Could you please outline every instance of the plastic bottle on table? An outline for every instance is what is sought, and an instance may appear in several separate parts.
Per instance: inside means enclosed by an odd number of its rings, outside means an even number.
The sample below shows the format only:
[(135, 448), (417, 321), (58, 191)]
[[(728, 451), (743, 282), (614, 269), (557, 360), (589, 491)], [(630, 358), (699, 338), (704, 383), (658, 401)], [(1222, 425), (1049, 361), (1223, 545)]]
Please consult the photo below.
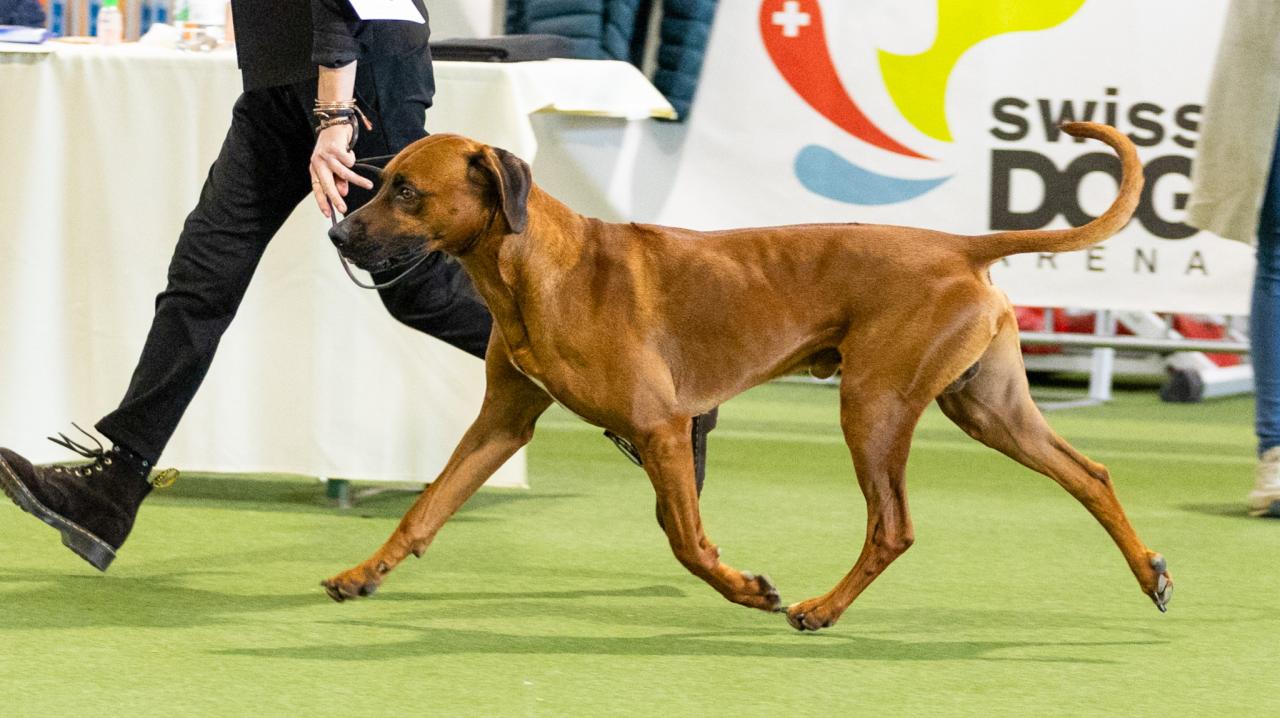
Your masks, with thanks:
[(118, 0), (102, 0), (102, 5), (97, 17), (97, 35), (99, 43), (105, 45), (117, 45), (123, 40), (123, 17), (118, 6)]

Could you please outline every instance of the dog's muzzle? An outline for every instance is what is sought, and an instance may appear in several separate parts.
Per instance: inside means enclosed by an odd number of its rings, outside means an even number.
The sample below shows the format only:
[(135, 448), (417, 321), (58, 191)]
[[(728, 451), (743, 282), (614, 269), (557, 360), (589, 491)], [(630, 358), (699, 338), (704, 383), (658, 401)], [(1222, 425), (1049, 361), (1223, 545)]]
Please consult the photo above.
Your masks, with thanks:
[[(356, 266), (366, 271), (381, 271), (400, 262), (402, 258), (390, 257), (379, 260), (373, 259), (367, 256), (369, 247), (363, 246), (358, 237), (353, 236), (352, 224), (349, 219), (345, 219), (332, 226), (328, 232), (329, 239), (342, 256)], [(356, 232), (357, 236), (364, 233)]]
[(332, 226), (328, 232), (328, 235), (331, 241), (338, 250), (345, 253), (351, 239), (348, 220), (344, 220)]
[[(335, 222), (328, 232), (329, 238), (337, 250), (347, 274), (357, 285), (367, 289), (380, 289), (389, 287), (397, 283), (429, 258), (430, 253), (421, 249), (404, 251), (384, 258), (370, 257), (370, 244), (361, 240), (365, 239), (362, 226), (353, 238), (352, 221), (348, 218), (340, 222)], [(389, 281), (377, 284), (369, 284), (362, 282), (353, 275), (347, 265), (349, 263), (372, 274), (408, 267), (401, 275)]]

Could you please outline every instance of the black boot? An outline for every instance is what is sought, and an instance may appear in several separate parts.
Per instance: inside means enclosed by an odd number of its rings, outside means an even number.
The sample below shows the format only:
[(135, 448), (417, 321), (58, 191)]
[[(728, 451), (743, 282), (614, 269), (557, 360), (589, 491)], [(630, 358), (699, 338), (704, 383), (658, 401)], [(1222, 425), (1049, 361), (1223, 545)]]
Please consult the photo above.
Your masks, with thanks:
[(106, 570), (131, 530), (138, 508), (153, 486), (149, 481), (150, 462), (117, 447), (107, 452), (99, 443), (97, 449), (90, 449), (60, 435), (62, 440), (50, 439), (94, 461), (84, 466), (34, 466), (23, 457), (7, 449), (0, 448), (0, 488), (21, 508), (58, 530), (65, 545), (100, 571)]
[(700, 496), (704, 484), (706, 469), (707, 436), (716, 426), (718, 419), (718, 406), (707, 413), (693, 418), (691, 434), (697, 494)]

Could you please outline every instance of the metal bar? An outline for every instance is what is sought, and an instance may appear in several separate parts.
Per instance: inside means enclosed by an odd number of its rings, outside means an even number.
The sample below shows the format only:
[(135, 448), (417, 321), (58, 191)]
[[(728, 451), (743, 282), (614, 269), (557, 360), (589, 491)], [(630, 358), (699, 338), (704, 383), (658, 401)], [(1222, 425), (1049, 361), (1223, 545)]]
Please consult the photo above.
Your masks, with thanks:
[[(1111, 400), (1114, 373), (1115, 349), (1095, 344), (1093, 349), (1088, 394), (1089, 399), (1102, 403)], [(1099, 339), (1106, 339), (1116, 335), (1116, 319), (1111, 311), (1103, 310), (1095, 313), (1095, 329), (1094, 336)]]
[(1071, 334), (1060, 332), (1024, 332), (1020, 334), (1020, 341), (1026, 345), (1051, 345), (1092, 348), (1099, 347), (1126, 350), (1148, 351), (1160, 353), (1195, 352), (1241, 354), (1249, 354), (1249, 343), (1220, 340), (1162, 339), (1131, 336), (1100, 336), (1092, 334)]

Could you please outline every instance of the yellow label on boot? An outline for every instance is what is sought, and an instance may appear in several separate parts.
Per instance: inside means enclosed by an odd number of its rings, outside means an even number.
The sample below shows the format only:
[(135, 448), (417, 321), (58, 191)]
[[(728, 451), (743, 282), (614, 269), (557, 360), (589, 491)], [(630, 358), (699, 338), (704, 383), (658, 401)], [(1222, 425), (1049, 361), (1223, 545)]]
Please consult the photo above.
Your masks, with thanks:
[(177, 469), (171, 468), (157, 472), (149, 481), (155, 489), (164, 489), (173, 485), (179, 477), (180, 473)]

